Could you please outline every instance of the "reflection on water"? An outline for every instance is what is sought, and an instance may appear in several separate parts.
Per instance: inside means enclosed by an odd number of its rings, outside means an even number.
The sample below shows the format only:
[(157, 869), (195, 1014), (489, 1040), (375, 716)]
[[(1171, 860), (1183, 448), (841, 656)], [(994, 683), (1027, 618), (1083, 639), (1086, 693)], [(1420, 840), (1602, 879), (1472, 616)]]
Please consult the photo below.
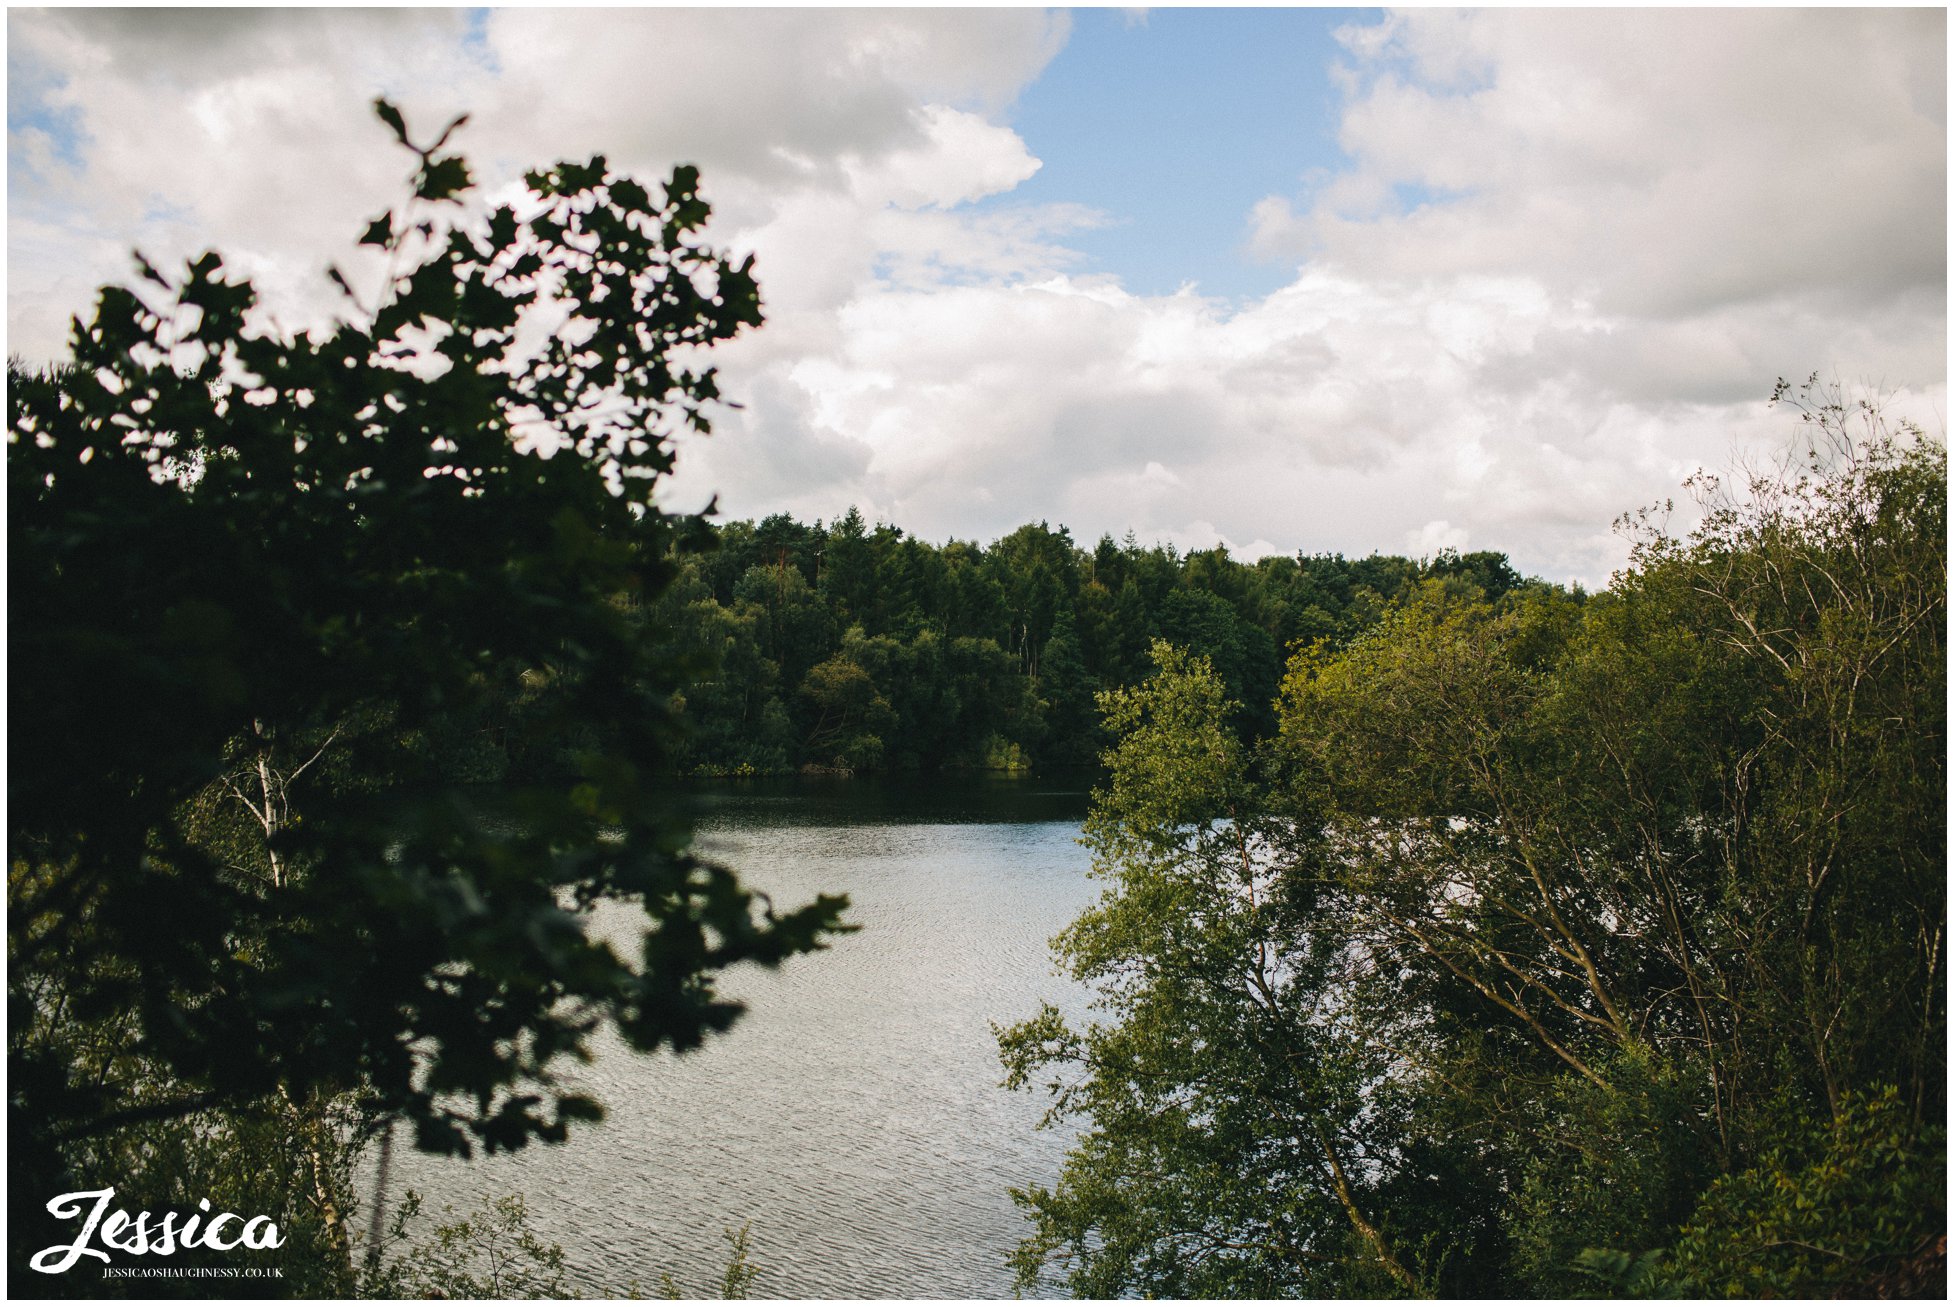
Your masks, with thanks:
[(1043, 1103), (1002, 1089), (990, 1022), (1023, 1018), (1044, 998), (1076, 1012), (1083, 995), (1052, 971), (1046, 942), (1095, 896), (1077, 840), (1086, 786), (1035, 780), (936, 784), (798, 780), (701, 786), (699, 846), (788, 908), (822, 891), (848, 892), (859, 931), (774, 973), (747, 967), (728, 974), (723, 989), (752, 1008), (731, 1033), (686, 1058), (638, 1056), (609, 1041), (577, 1078), (608, 1107), (608, 1119), (561, 1146), (461, 1164), (397, 1152), (391, 1189), (418, 1188), (432, 1208), (514, 1190), (526, 1193), (539, 1234), (563, 1244), (581, 1283), (615, 1292), (634, 1279), (653, 1293), (663, 1270), (697, 1293), (711, 1288), (727, 1257), (721, 1230), (751, 1220), (758, 1295), (792, 1297), (1009, 1297), (1004, 1257), (1026, 1229), (1006, 1190), (1055, 1178), (1065, 1138), (1033, 1128)]

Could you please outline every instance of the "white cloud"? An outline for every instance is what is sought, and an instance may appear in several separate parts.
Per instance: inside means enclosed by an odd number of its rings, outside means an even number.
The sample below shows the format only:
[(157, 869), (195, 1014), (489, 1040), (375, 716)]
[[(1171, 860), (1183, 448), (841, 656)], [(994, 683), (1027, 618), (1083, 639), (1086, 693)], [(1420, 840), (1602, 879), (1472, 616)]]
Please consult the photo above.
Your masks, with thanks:
[[(342, 257), (366, 219), (397, 194), (409, 162), (370, 114), (371, 98), (386, 93), (423, 135), (464, 110), (473, 115), (459, 142), (488, 182), (552, 159), (602, 153), (623, 168), (656, 178), (680, 160), (700, 163), (725, 234), (764, 229), (796, 205), (840, 205), (842, 229), (893, 204), (948, 205), (1013, 186), (1038, 166), (1015, 134), (979, 116), (1007, 101), (1057, 50), (1067, 23), (1035, 12), (490, 10), (475, 29), (463, 11), (14, 11), (8, 21), (15, 76), (37, 88), (37, 113), (12, 112), (11, 152), (43, 175), (31, 194), (15, 186), (9, 261), (16, 274), (62, 232), (102, 232), (107, 243), (54, 260), (77, 305), (94, 283), (126, 274), (126, 245), (138, 242), (158, 260), (177, 260), (213, 239), (243, 268), (284, 278), (266, 289), (300, 318), (324, 313), (331, 298), (313, 291), (328, 257)], [(14, 347), (43, 355), (58, 347), (46, 317), (11, 312)], [(80, 157), (72, 168), (53, 163), (41, 116), (71, 125)], [(839, 267), (861, 276), (874, 264), (874, 248), (848, 250)], [(989, 244), (1009, 247), (1010, 232), (997, 230)]]
[(1089, 541), (1103, 531), (1256, 555), (1294, 550), (1506, 549), (1524, 569), (1599, 582), (1623, 557), (1607, 524), (1745, 441), (1782, 440), (1791, 425), (1761, 407), (1776, 376), (1821, 369), (1896, 387), (1900, 404), (1937, 430), (1946, 392), (1944, 17), (1939, 11), (1411, 12), (1347, 31), (1340, 135), (1350, 166), (1243, 215), (1253, 245), (1297, 265), (1283, 290), (1241, 306), (1195, 295), (1134, 296), (1110, 276), (1084, 276), (1067, 237), (1117, 217), (1077, 204), (1009, 204), (1041, 163), (1004, 112), (1066, 39), (1066, 19), (1027, 11), (493, 11), (16, 11), (10, 14), (10, 346), (46, 356), (97, 281), (126, 274), (130, 244), (166, 259), (215, 243), (255, 276), (290, 326), (326, 310), (318, 272), (398, 190), (405, 167), (366, 106), (385, 91), (423, 128), (472, 109), (461, 144), (491, 184), (547, 159), (595, 153), (652, 178), (682, 159), (701, 164), (718, 242), (756, 253), (770, 324), (721, 351), (724, 390), (745, 405), (683, 453), (676, 502), (720, 495), (729, 513), (832, 517), (851, 503), (924, 536), (990, 537), (1042, 516)]
[(1014, 131), (987, 122), (979, 115), (929, 104), (916, 112), (922, 140), (917, 146), (895, 150), (869, 161), (850, 155), (841, 162), (855, 200), (869, 206), (893, 205), (903, 209), (952, 206), (1007, 191), (1034, 174), (1040, 166)]
[[(1587, 12), (1497, 10), (1475, 13), (1413, 11), (1344, 35), (1357, 63), (1339, 137), (1354, 164), (1294, 211), (1266, 206), (1255, 236), (1264, 250), (1285, 248), (1401, 280), (1493, 272), (1527, 275), (1611, 313), (1683, 317), (1723, 304), (1771, 299), (1793, 291), (1860, 304), (1945, 274), (1945, 16), (1939, 11), (1676, 10)], [(1375, 220), (1348, 197), (1385, 195), (1402, 186), (1444, 197)]]
[(1430, 558), (1447, 549), (1464, 552), (1469, 544), (1469, 533), (1444, 519), (1427, 522), (1422, 528), (1406, 533), (1406, 554), (1416, 558)]

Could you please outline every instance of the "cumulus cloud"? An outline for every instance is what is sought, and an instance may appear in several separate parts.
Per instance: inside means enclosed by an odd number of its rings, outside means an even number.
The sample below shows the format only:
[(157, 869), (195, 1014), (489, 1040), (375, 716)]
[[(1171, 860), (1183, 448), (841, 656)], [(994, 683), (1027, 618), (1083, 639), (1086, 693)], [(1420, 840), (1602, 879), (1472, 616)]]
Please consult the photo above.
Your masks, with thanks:
[(1608, 523), (1748, 442), (1783, 441), (1790, 425), (1761, 407), (1775, 377), (1817, 369), (1885, 384), (1901, 408), (1938, 430), (1945, 391), (1945, 42), (1939, 11), (1410, 12), (1344, 29), (1338, 133), (1348, 163), (1242, 215), (1251, 247), (1296, 269), (1283, 289), (1249, 302), (1128, 292), (1114, 275), (1087, 275), (1068, 238), (1121, 217), (1080, 203), (1012, 204), (1012, 192), (1043, 166), (1008, 109), (1067, 39), (1066, 18), (1027, 11), (14, 11), (10, 16), (10, 347), (48, 357), (92, 284), (125, 274), (129, 245), (166, 260), (214, 243), (254, 276), (286, 326), (326, 312), (319, 271), (397, 191), (405, 167), (366, 108), (382, 92), (428, 127), (471, 110), (462, 145), (492, 186), (543, 160), (596, 153), (650, 178), (682, 159), (702, 166), (718, 243), (756, 254), (770, 324), (720, 351), (725, 391), (745, 404), (683, 453), (672, 502), (833, 518), (850, 504), (923, 535), (991, 538), (1029, 519), (1241, 553), (1504, 548), (1524, 570), (1598, 583), (1624, 554)]
[[(126, 272), (126, 245), (139, 242), (156, 259), (175, 260), (214, 240), (296, 319), (321, 317), (332, 301), (315, 290), (324, 263), (343, 257), (366, 219), (398, 191), (407, 163), (371, 116), (370, 99), (387, 94), (425, 134), (463, 111), (472, 118), (460, 141), (486, 182), (509, 181), (541, 161), (603, 153), (616, 165), (655, 178), (681, 160), (701, 164), (725, 237), (770, 230), (785, 235), (789, 284), (796, 265), (867, 276), (878, 253), (870, 242), (838, 240), (822, 259), (792, 258), (793, 219), (838, 230), (852, 225), (822, 212), (823, 201), (858, 220), (893, 206), (946, 207), (1013, 186), (1038, 167), (1014, 133), (985, 119), (1038, 72), (1063, 41), (1066, 20), (1036, 13), (617, 10), (571, 12), (522, 8), (471, 16), (459, 10), (61, 10), (10, 14), (10, 149), (18, 179), (24, 159), (33, 184), (13, 190), (11, 270), (59, 268), (59, 282), (78, 291)], [(15, 347), (45, 355), (57, 349), (64, 320), (24, 312), (13, 295), (9, 315)], [(1009, 250), (1010, 231), (993, 230), (986, 245)], [(82, 238), (53, 258), (67, 233)]]
[[(1352, 56), (1340, 140), (1353, 165), (1294, 204), (1274, 196), (1257, 213), (1253, 239), (1262, 250), (1329, 259), (1373, 277), (1413, 281), (1473, 274), (1524, 275), (1604, 313), (1664, 321), (1795, 296), (1839, 310), (1861, 309), (1945, 277), (1945, 15), (1937, 11), (1779, 10), (1561, 12), (1500, 10), (1469, 14), (1417, 10), (1341, 34)], [(1378, 196), (1417, 196), (1380, 214)]]

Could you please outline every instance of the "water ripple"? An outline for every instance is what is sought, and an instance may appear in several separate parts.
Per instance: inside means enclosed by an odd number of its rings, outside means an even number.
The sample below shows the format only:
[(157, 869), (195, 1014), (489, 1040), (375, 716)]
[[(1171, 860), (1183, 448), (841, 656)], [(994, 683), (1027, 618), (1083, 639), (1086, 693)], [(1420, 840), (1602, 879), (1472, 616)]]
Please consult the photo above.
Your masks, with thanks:
[[(605, 1124), (577, 1132), (568, 1144), (466, 1163), (397, 1155), (394, 1187), (421, 1190), (433, 1210), (515, 1190), (526, 1193), (538, 1233), (563, 1245), (581, 1281), (598, 1289), (655, 1288), (661, 1271), (697, 1292), (710, 1289), (727, 1257), (722, 1231), (751, 1221), (757, 1295), (781, 1297), (1002, 1297), (1012, 1290), (1003, 1259), (1025, 1231), (1007, 1187), (1054, 1180), (1066, 1139), (1033, 1128), (1044, 1105), (1029, 1095), (1005, 1093), (988, 1023), (1029, 1016), (1042, 998), (1076, 1012), (1084, 995), (1052, 971), (1046, 942), (1095, 896), (1075, 817), (1012, 822), (1010, 805), (989, 793), (940, 811), (887, 811), (842, 790), (847, 802), (789, 791), (722, 799), (701, 826), (701, 846), (786, 908), (825, 890), (849, 893), (860, 932), (777, 971), (735, 970), (723, 988), (752, 1006), (738, 1028), (697, 1055), (640, 1057), (611, 1042), (577, 1075), (609, 1108)], [(1042, 812), (1064, 811), (1063, 795), (1038, 794)]]

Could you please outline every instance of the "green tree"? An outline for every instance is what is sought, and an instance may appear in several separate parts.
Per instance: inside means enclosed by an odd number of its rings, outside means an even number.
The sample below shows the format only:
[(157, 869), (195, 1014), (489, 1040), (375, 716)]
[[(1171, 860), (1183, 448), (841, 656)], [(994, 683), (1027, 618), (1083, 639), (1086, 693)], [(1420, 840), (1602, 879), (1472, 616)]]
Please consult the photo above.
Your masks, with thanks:
[(1060, 614), (1043, 656), (1039, 687), (1045, 708), (1046, 743), (1040, 754), (1050, 762), (1075, 765), (1094, 761), (1100, 750), (1100, 731), (1094, 700), (1096, 681), (1088, 674), (1072, 614), (1068, 611)]
[(750, 603), (737, 603), (730, 610), (709, 596), (672, 605), (670, 638), (673, 648), (712, 654), (712, 668), (683, 692), (678, 706), (688, 734), (679, 758), (684, 771), (713, 773), (776, 772), (786, 770), (795, 741), (790, 720), (779, 698), (779, 666), (761, 652), (764, 610)]
[(809, 757), (846, 770), (876, 770), (882, 762), (886, 737), (895, 727), (894, 711), (863, 665), (865, 639), (858, 629), (852, 630), (842, 652), (811, 669), (800, 691), (812, 710), (812, 724), (802, 744)]
[(419, 1195), (410, 1189), (397, 1209), (387, 1238), (369, 1250), (358, 1281), (359, 1297), (469, 1300), (560, 1299), (590, 1295), (573, 1291), (562, 1247), (545, 1241), (529, 1228), (529, 1212), (523, 1195), (513, 1194), (484, 1202), (466, 1214), (445, 1208), (445, 1219), (426, 1236), (416, 1240), (407, 1233), (423, 1207)]
[(1014, 1258), (1021, 1286), (1031, 1287), (1049, 1262), (1065, 1266), (1071, 1290), (1082, 1296), (1310, 1296), (1361, 1286), (1376, 1294), (1423, 1286), (1375, 1208), (1376, 1189), (1390, 1156), (1390, 1121), (1367, 1105), (1365, 1089), (1383, 1070), (1380, 1050), (1346, 1039), (1322, 1006), (1340, 971), (1338, 951), (1315, 933), (1309, 896), (1285, 889), (1282, 877), (1298, 828), (1276, 819), (1247, 750), (1222, 724), (1231, 706), (1210, 662), (1157, 642), (1153, 679), (1101, 696), (1114, 743), (1106, 754), (1111, 786), (1096, 793), (1084, 837), (1107, 888), (1101, 899), (1053, 942), (1070, 974), (1094, 988), (1098, 1017), (1081, 1031), (1053, 1008), (998, 1034), (1009, 1086), (1046, 1088), (1054, 1100), (1047, 1124), (1077, 1117), (1085, 1127), (1055, 1187), (1013, 1190), (1035, 1227)]
[[(1270, 735), (1274, 728), (1273, 704), (1282, 661), (1268, 634), (1242, 619), (1228, 601), (1209, 590), (1188, 588), (1168, 594), (1157, 615), (1161, 638), (1179, 646), (1199, 650), (1209, 655), (1236, 705), (1234, 726), (1241, 731)], [(1207, 560), (1213, 555), (1194, 555)]]
[(875, 559), (866, 523), (858, 509), (852, 506), (829, 529), (822, 558), (819, 591), (837, 617), (841, 628), (859, 624), (867, 626), (876, 615), (876, 586)]
[(1337, 855), (1330, 869), (1351, 903), (1346, 936), (1375, 961), (1360, 1009), (1376, 1036), (1405, 1050), (1405, 1078), (1444, 1088), (1489, 1139), (1515, 1199), (1507, 1219), (1518, 1274), (1539, 1292), (1571, 1292), (1583, 1247), (1615, 1248), (1630, 1259), (1675, 1242), (1713, 1179), (1751, 1166), (1772, 1138), (1821, 1136), (1851, 1095), (1897, 1085), (1916, 1124), (1945, 1111), (1945, 1065), (1923, 1051), (1943, 1042), (1945, 454), (1937, 442), (1884, 436), (1872, 410), (1817, 404), (1810, 464), (1753, 477), (1737, 497), (1708, 486), (1705, 524), (1685, 540), (1642, 525), (1632, 564), (1606, 595), (1584, 602), (1521, 586), (1491, 605), (1439, 575), (1384, 622), (1339, 651), (1320, 647), (1294, 660), (1281, 713), (1305, 797), (1294, 806), (1322, 822)]
[[(1889, 1291), (1896, 1272), (1931, 1256), (1946, 1230), (1945, 1133), (1939, 1123), (1918, 1123), (1894, 1087), (1874, 1093), (1844, 1092), (1838, 1113), (1805, 1136), (1775, 1143), (1744, 1171), (1719, 1178), (1690, 1218), (1664, 1268), (1678, 1289), (1708, 1295), (1736, 1297), (1814, 1297), (1839, 1293), (1860, 1297), (1913, 1296)], [(1938, 1290), (1930, 1283), (1917, 1286), (1927, 1297), (1945, 1294), (1945, 1261), (1941, 1261)]]
[(811, 668), (834, 652), (841, 632), (846, 629), (797, 568), (786, 562), (776, 561), (750, 568), (734, 586), (734, 605), (756, 609), (757, 632), (762, 650), (777, 664), (784, 686), (799, 687)]
[[(75, 1160), (122, 1129), (359, 1091), (371, 1112), (410, 1119), (421, 1148), (462, 1153), (557, 1139), (602, 1108), (557, 1078), (605, 1024), (637, 1049), (691, 1049), (739, 1015), (713, 988), (715, 973), (742, 960), (770, 964), (819, 945), (843, 904), (827, 896), (784, 916), (757, 907), (733, 873), (688, 854), (685, 816), (654, 777), (671, 755), (670, 698), (689, 668), (655, 653), (630, 608), (670, 583), (677, 523), (650, 502), (680, 429), (706, 429), (715, 376), (677, 360), (760, 321), (751, 266), (725, 261), (695, 239), (708, 210), (687, 167), (655, 193), (596, 159), (529, 174), (530, 200), (458, 221), (469, 170), (445, 143), (413, 147), (395, 109), (378, 110), (418, 160), (412, 200), (365, 232), (390, 269), (371, 302), (346, 290), (345, 318), (330, 330), (295, 337), (249, 325), (255, 293), (207, 253), (174, 281), (142, 262), (143, 292), (108, 287), (61, 374), (10, 376), (9, 497), (13, 767), (9, 773), (10, 1119), (14, 1252), (50, 1243), (42, 1202), (68, 1188)], [(551, 765), (491, 787), (470, 786), (428, 741), (467, 716), (497, 717), (550, 750)], [(255, 859), (229, 858), (202, 815), (224, 791), (260, 828)], [(589, 930), (588, 908), (606, 900), (642, 906), (643, 938), (629, 958)], [(531, 350), (517, 343), (526, 316), (557, 311), (571, 324)], [(301, 792), (337, 757), (357, 783)]]
[[(1914, 430), (1885, 431), (1876, 410), (1813, 388), (1779, 393), (1810, 422), (1807, 455), (1725, 488), (1703, 482), (1704, 523), (1684, 539), (1634, 519), (1632, 564), (1598, 597), (1514, 580), (1497, 554), (1434, 561), (1311, 559), (1263, 574), (1290, 613), (1324, 613), (1326, 631), (1291, 657), (1274, 740), (1250, 744), (1220, 725), (1230, 696), (1211, 662), (1168, 653), (1153, 680), (1103, 699), (1117, 741), (1086, 832), (1109, 894), (1054, 943), (1062, 961), (1099, 993), (1097, 1021), (1079, 1030), (1050, 1010), (1002, 1035), (1011, 1082), (1044, 1085), (1084, 1129), (1056, 1187), (1022, 1192), (1033, 1225), (1019, 1271), (1063, 1261), (1079, 1292), (1368, 1294), (1389, 1289), (1504, 1296), (1594, 1289), (1813, 1294), (1933, 1287), (1943, 1226), (1945, 1071), (1946, 450)], [(1201, 555), (1205, 583), (1155, 607), (1225, 654), (1232, 577), (1214, 553)]]

